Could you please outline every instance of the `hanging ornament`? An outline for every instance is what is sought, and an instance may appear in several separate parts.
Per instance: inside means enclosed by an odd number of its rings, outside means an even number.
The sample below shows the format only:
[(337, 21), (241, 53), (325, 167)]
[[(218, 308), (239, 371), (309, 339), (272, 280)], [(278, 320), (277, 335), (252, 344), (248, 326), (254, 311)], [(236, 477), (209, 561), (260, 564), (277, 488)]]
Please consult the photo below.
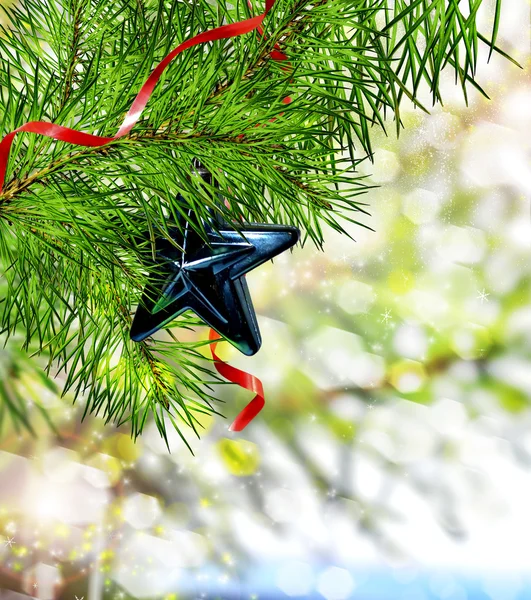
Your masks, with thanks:
[[(245, 277), (247, 273), (296, 244), (301, 234), (296, 227), (280, 225), (228, 223), (213, 215), (209, 222), (203, 223), (208, 243), (191, 227), (188, 220), (182, 218), (176, 227), (169, 228), (169, 234), (174, 243), (162, 236), (156, 240), (156, 264), (145, 289), (132, 324), (130, 335), (134, 341), (141, 341), (159, 330), (187, 310), (191, 310), (224, 338), (246, 355), (254, 355), (261, 347), (261, 336)], [(211, 181), (210, 174), (204, 169), (198, 168), (199, 173), (207, 182)]]
[[(217, 281), (222, 264), (211, 266), (211, 274), (214, 279), (209, 288), (212, 293), (226, 291), (220, 283), (224, 282), (240, 310), (238, 314), (232, 312), (229, 306), (219, 306), (214, 313), (220, 322), (219, 329), (211, 329), (209, 337), (212, 356), (216, 370), (227, 379), (254, 393), (254, 397), (236, 418), (231, 427), (232, 431), (240, 431), (263, 409), (265, 398), (262, 383), (259, 379), (224, 362), (215, 352), (220, 334), (247, 354), (253, 354), (259, 349), (261, 342), (255, 315), (244, 276), (251, 269), (295, 244), (301, 234), (296, 228), (279, 226), (251, 225), (246, 229), (225, 224), (215, 229), (219, 239), (204, 246), (210, 249), (226, 239), (223, 233), (234, 234), (235, 230), (240, 232), (240, 237), (250, 248), (240, 256), (242, 260), (226, 267), (224, 277)], [(41, 121), (29, 121), (8, 134), (0, 141), (0, 194), (9, 195), (5, 179), (12, 144), (17, 133), (28, 132), (79, 146), (101, 148), (129, 134), (141, 116), (161, 76), (170, 63), (182, 52), (192, 47), (219, 40), (240, 36), (255, 30), (263, 37), (262, 23), (277, 0), (266, 0), (264, 13), (239, 22), (226, 24), (204, 32), (184, 41), (171, 51), (156, 67), (145, 82), (134, 100), (117, 133), (111, 137), (99, 136), (60, 125)], [(162, 282), (156, 285), (154, 274), (152, 280), (146, 288), (142, 302), (137, 311), (130, 336), (135, 340), (144, 339), (185, 310), (180, 308), (172, 313), (173, 309), (186, 298), (194, 296), (186, 278), (181, 276), (182, 296), (157, 311), (157, 301), (175, 294), (175, 290), (166, 296), (169, 287)], [(183, 249), (181, 264), (173, 246), (164, 254), (167, 245), (160, 239), (156, 244), (158, 260), (166, 274), (166, 284), (171, 284), (172, 279), (184, 266), (184, 258), (190, 259), (190, 253)], [(193, 234), (186, 223), (184, 229), (174, 230), (175, 239), (183, 241), (190, 236), (189, 251), (193, 244)], [(276, 42), (269, 56), (275, 61), (287, 61), (283, 69), (288, 69), (287, 56), (280, 51), (280, 46)], [(238, 317), (242, 320), (234, 341), (226, 333)], [(291, 97), (287, 96), (281, 101), (285, 104), (291, 103)], [(200, 269), (195, 268), (195, 276), (199, 280)], [(239, 133), (237, 139), (244, 138), (245, 134)], [(196, 246), (200, 245), (196, 238)]]

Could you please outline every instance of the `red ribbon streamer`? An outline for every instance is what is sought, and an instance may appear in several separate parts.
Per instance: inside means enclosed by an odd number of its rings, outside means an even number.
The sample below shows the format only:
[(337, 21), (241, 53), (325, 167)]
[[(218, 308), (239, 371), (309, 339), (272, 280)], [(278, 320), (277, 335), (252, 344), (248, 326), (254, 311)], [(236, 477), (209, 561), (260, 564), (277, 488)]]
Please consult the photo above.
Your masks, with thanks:
[[(124, 136), (130, 132), (140, 117), (153, 91), (163, 72), (176, 56), (185, 50), (194, 46), (212, 41), (239, 36), (257, 29), (262, 34), (261, 24), (277, 0), (266, 0), (265, 11), (261, 15), (239, 22), (227, 24), (201, 33), (183, 42), (165, 57), (153, 71), (144, 84), (132, 104), (118, 132), (112, 137), (104, 137), (86, 133), (59, 125), (38, 121), (28, 122), (5, 136), (0, 144), (0, 193), (4, 191), (5, 176), (11, 147), (15, 135), (19, 132), (30, 132), (73, 144), (88, 147), (101, 147)], [(270, 55), (276, 60), (285, 60), (286, 56), (275, 49)]]
[[(185, 50), (194, 46), (212, 41), (240, 36), (256, 29), (261, 36), (263, 36), (262, 22), (277, 0), (266, 0), (265, 10), (261, 15), (242, 21), (221, 26), (201, 33), (183, 42), (165, 57), (151, 73), (133, 102), (118, 132), (112, 137), (106, 137), (90, 134), (59, 125), (38, 121), (28, 122), (6, 135), (0, 143), (0, 194), (4, 191), (5, 178), (10, 151), (15, 135), (19, 132), (30, 132), (76, 145), (88, 147), (101, 147), (128, 134), (138, 121), (152, 93), (164, 70), (176, 56)], [(216, 371), (228, 380), (256, 394), (249, 404), (240, 412), (231, 426), (230, 431), (242, 431), (262, 409), (265, 403), (265, 397), (262, 382), (255, 376), (231, 366), (220, 359), (215, 352), (220, 336), (215, 330), (210, 329), (209, 338), (213, 342), (210, 347)], [(286, 61), (288, 57), (280, 51), (277, 43), (270, 55), (273, 60)], [(286, 104), (291, 103), (291, 98), (288, 96), (281, 101)], [(252, 8), (250, 1), (248, 6)], [(241, 134), (237, 137), (245, 137)]]
[(210, 347), (215, 367), (218, 373), (230, 381), (237, 384), (246, 389), (255, 393), (255, 396), (237, 416), (230, 428), (231, 431), (241, 431), (252, 421), (265, 405), (265, 396), (262, 381), (255, 376), (240, 370), (221, 360), (215, 351), (218, 343), (217, 340), (222, 338), (215, 330), (210, 329), (209, 338), (212, 342)]

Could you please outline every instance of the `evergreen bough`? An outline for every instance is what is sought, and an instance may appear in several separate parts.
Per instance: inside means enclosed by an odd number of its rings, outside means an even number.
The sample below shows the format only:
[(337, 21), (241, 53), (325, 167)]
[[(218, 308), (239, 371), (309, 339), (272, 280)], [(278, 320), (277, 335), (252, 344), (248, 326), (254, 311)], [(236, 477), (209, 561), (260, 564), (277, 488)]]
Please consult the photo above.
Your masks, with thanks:
[[(433, 103), (441, 102), (440, 83), (442, 70), (452, 69), (466, 99), (470, 86), (487, 96), (475, 77), (480, 45), (509, 58), (496, 44), (502, 0), (495, 0), (492, 31), (480, 33), (475, 26), (483, 0), (278, 0), (264, 22), (264, 36), (253, 33), (192, 48), (177, 57), (167, 69), (132, 133), (102, 148), (81, 148), (32, 134), (18, 134), (13, 145), (4, 192), (0, 194), (0, 333), (7, 345), (46, 357), (47, 373), (67, 373), (63, 391), (85, 396), (85, 414), (97, 413), (118, 424), (130, 422), (134, 438), (140, 434), (150, 414), (166, 439), (166, 418), (181, 432), (183, 422), (199, 433), (198, 413), (217, 412), (211, 385), (216, 380), (198, 347), (207, 342), (182, 342), (174, 335), (175, 327), (191, 327), (201, 323), (191, 315), (171, 324), (165, 336), (136, 343), (129, 340), (129, 327), (153, 257), (155, 237), (182, 214), (199, 233), (210, 208), (227, 219), (298, 225), (305, 240), (323, 246), (323, 222), (343, 233), (344, 219), (366, 227), (366, 204), (359, 199), (370, 187), (356, 172), (358, 162), (372, 156), (371, 136), (375, 125), (385, 128), (393, 115), (397, 133), (401, 127), (400, 104), (407, 99), (426, 112), (418, 97), (422, 86), (430, 87)], [(182, 41), (210, 28), (258, 15), (262, 7), (249, 8), (247, 2), (155, 0), (23, 0), (6, 8), (0, 35), (0, 133), (2, 137), (27, 121), (44, 120), (103, 136), (114, 136), (141, 85), (161, 59)], [(15, 424), (29, 427), (24, 400), (9, 389), (9, 375), (18, 369), (7, 361), (0, 391), (0, 417), (9, 415)], [(214, 174), (227, 206), (214, 203), (212, 188), (189, 173), (195, 156)], [(289, 57), (289, 64), (269, 58), (275, 44)], [(294, 100), (289, 104), (281, 103), (286, 94)]]

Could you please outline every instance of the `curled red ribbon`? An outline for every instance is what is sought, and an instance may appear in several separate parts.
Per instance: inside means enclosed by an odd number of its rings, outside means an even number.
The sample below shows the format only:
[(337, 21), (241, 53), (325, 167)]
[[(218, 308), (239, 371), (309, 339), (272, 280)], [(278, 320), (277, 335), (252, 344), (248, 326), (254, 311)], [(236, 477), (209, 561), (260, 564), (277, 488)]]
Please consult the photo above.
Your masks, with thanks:
[(240, 370), (221, 360), (215, 352), (218, 342), (221, 337), (214, 329), (210, 329), (209, 338), (213, 342), (210, 346), (212, 356), (214, 360), (214, 365), (218, 373), (230, 381), (246, 389), (255, 393), (255, 396), (237, 416), (230, 428), (231, 431), (241, 431), (252, 421), (265, 405), (265, 396), (262, 381), (255, 376)]
[[(6, 135), (0, 143), (0, 193), (4, 191), (5, 176), (11, 147), (15, 135), (19, 132), (31, 132), (76, 145), (88, 147), (101, 147), (128, 134), (140, 117), (156, 85), (165, 69), (178, 54), (191, 47), (212, 41), (239, 36), (257, 29), (262, 34), (261, 24), (268, 13), (274, 5), (276, 0), (266, 0), (265, 11), (260, 15), (243, 21), (227, 24), (201, 33), (183, 42), (165, 57), (151, 73), (133, 102), (118, 132), (113, 137), (104, 137), (86, 133), (59, 125), (38, 121), (28, 122)], [(287, 56), (275, 49), (270, 55), (276, 60), (286, 60)]]
[[(10, 151), (15, 135), (19, 132), (30, 132), (76, 145), (88, 147), (101, 147), (128, 134), (138, 121), (152, 93), (164, 70), (176, 56), (185, 50), (194, 46), (212, 41), (234, 37), (256, 30), (263, 36), (262, 22), (277, 0), (266, 0), (265, 10), (261, 15), (239, 22), (227, 24), (201, 33), (183, 42), (165, 57), (151, 73), (133, 102), (118, 132), (112, 137), (106, 137), (90, 134), (59, 125), (38, 121), (28, 122), (6, 135), (0, 143), (0, 194), (4, 191), (5, 178)], [(242, 431), (262, 409), (265, 403), (265, 397), (262, 383), (257, 377), (231, 366), (220, 359), (215, 352), (220, 336), (215, 330), (210, 329), (209, 339), (213, 341), (210, 347), (216, 370), (228, 380), (256, 394), (249, 404), (240, 412), (229, 429), (235, 431)], [(280, 51), (277, 43), (270, 55), (272, 59), (282, 61), (287, 60), (287, 56)], [(281, 101), (286, 104), (291, 103), (291, 98), (288, 96)], [(250, 1), (247, 2), (252, 9)], [(243, 137), (242, 133), (237, 137)]]

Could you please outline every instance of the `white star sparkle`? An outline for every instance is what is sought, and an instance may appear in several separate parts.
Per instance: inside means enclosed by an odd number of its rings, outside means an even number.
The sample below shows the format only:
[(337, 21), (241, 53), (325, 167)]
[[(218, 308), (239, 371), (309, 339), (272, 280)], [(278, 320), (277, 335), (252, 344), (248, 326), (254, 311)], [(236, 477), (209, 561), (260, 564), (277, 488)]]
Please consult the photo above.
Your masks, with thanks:
[(381, 315), (381, 322), (384, 322), (385, 324), (389, 324), (388, 323), (391, 318), (391, 314), (389, 309), (388, 309), (383, 313)]
[(481, 301), (482, 305), (485, 302), (490, 294), (485, 291), (487, 290), (483, 289), (482, 291), (478, 292), (477, 298)]

